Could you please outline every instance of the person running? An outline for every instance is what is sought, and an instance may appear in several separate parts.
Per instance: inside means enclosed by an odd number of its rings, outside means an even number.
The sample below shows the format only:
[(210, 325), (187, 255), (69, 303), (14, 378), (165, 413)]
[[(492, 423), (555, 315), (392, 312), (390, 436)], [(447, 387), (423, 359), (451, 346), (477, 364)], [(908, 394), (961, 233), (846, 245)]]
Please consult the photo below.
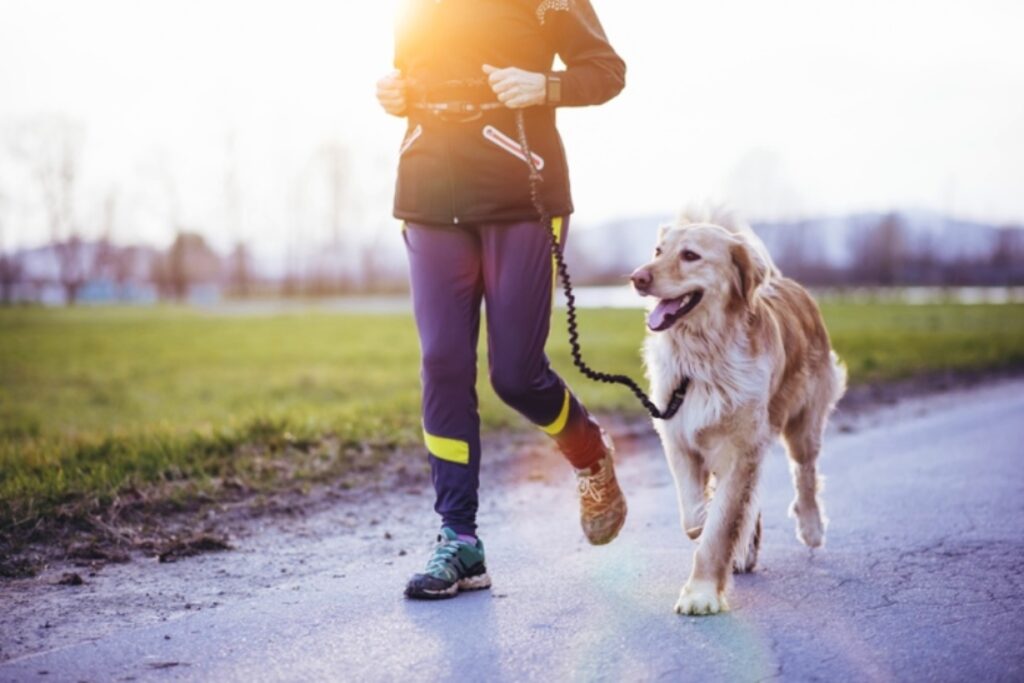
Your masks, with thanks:
[[(377, 100), (387, 113), (409, 119), (398, 166), (393, 215), (402, 221), (409, 263), (414, 315), (421, 345), (422, 427), (442, 529), (425, 570), (409, 579), (404, 595), (410, 598), (446, 598), (465, 590), (490, 587), (483, 545), (477, 534), (478, 486), (481, 449), (476, 380), (481, 301), (485, 302), (490, 380), (497, 395), (552, 438), (576, 472), (582, 529), (592, 545), (611, 542), (624, 524), (628, 508), (615, 476), (612, 441), (551, 366), (544, 350), (549, 331), (554, 281), (549, 229), (563, 245), (573, 207), (566, 161), (555, 118), (557, 107), (602, 104), (624, 88), (625, 64), (612, 47), (591, 4), (585, 0), (408, 0), (396, 30), (394, 71), (377, 82)], [(538, 197), (553, 220), (543, 225), (531, 199), (526, 152), (517, 139), (516, 110), (522, 110), (533, 165), (544, 174)], [(556, 54), (566, 68), (552, 70)]]

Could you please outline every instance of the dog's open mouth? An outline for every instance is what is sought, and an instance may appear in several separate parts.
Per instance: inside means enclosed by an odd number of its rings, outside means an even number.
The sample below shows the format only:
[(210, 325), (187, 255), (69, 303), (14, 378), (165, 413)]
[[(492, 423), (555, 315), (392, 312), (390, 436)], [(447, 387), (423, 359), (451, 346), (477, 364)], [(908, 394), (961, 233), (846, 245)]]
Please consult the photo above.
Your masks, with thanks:
[(651, 331), (663, 331), (671, 326), (695, 308), (702, 298), (703, 292), (699, 289), (673, 299), (662, 299), (648, 315), (647, 324)]

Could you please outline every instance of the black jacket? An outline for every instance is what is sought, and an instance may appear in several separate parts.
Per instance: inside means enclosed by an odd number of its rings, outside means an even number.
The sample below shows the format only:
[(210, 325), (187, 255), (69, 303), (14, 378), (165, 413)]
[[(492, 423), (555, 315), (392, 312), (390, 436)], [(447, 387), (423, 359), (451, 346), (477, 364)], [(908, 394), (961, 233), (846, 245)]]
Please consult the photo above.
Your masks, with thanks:
[[(564, 150), (555, 123), (555, 107), (600, 104), (619, 94), (624, 85), (625, 65), (609, 43), (589, 0), (409, 0), (396, 34), (395, 65), (410, 84), (407, 131), (401, 147), (394, 206), (395, 218), (434, 225), (537, 219), (537, 214), (529, 198), (528, 167), (521, 157), (513, 111), (502, 106), (462, 117), (414, 107), (413, 102), (496, 102), (481, 69), (482, 64), (546, 73), (560, 81), (560, 97), (544, 106), (533, 106), (524, 110), (528, 144), (542, 166), (541, 200), (550, 215), (568, 215), (573, 209)], [(556, 53), (567, 67), (563, 73), (551, 71)]]

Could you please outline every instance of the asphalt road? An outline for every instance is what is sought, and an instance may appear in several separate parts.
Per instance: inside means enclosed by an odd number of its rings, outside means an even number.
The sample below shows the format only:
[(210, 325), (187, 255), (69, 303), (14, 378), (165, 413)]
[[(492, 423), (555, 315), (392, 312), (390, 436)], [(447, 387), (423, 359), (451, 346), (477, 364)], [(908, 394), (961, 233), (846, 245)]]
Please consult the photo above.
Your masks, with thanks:
[[(884, 408), (828, 436), (822, 462), (829, 527), (826, 548), (813, 553), (798, 543), (785, 512), (792, 493), (782, 451), (772, 452), (760, 490), (766, 532), (758, 572), (736, 579), (729, 614), (700, 618), (676, 616), (672, 608), (690, 565), (693, 546), (679, 529), (670, 477), (654, 443), (645, 441), (622, 459), (621, 474), (632, 510), (621, 537), (603, 549), (586, 546), (574, 521), (575, 505), (568, 477), (535, 472), (520, 484), (488, 487), (481, 521), (494, 588), (434, 604), (401, 599), (403, 578), (423, 563), (426, 542), (398, 558), (376, 534), (355, 537), (344, 545), (343, 572), (320, 569), (210, 609), (161, 622), (113, 631), (93, 640), (14, 659), (0, 665), (0, 680), (218, 680), (637, 680), (1022, 680), (1024, 665), (1024, 381), (1016, 380)], [(303, 546), (303, 556), (343, 552), (327, 538)], [(395, 533), (418, 538), (431, 518), (426, 512)]]

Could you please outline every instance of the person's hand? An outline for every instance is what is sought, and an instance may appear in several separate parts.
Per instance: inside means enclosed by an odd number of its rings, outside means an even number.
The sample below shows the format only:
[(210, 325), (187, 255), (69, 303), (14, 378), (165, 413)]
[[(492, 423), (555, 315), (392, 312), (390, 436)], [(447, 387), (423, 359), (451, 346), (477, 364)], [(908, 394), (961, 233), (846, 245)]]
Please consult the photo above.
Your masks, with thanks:
[(376, 93), (378, 101), (384, 110), (389, 114), (396, 116), (403, 116), (406, 112), (407, 105), (405, 91), (405, 82), (402, 78), (400, 72), (396, 70), (390, 73), (378, 81)]
[(493, 66), (484, 64), (482, 68), (488, 79), (489, 85), (500, 101), (509, 108), (515, 109), (544, 104), (546, 100), (546, 91), (547, 79), (545, 74), (532, 72), (513, 67), (499, 69)]

